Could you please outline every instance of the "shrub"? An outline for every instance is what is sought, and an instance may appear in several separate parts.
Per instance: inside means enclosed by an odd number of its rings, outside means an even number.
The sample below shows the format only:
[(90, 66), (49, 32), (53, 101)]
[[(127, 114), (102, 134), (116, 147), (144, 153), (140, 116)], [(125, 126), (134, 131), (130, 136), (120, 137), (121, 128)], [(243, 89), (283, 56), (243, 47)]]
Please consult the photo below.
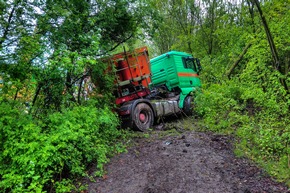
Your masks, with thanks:
[(0, 105), (1, 150), (0, 165), (0, 189), (7, 192), (41, 192), (52, 188), (58, 192), (69, 192), (73, 187), (71, 177), (87, 176), (86, 170), (87, 166), (92, 163), (97, 163), (97, 174), (102, 175), (103, 171), (103, 164), (108, 161), (108, 156), (117, 151), (123, 151), (124, 148), (118, 139), (122, 138), (122, 131), (117, 130), (118, 122), (116, 115), (107, 108), (97, 109), (93, 106), (81, 107), (75, 107), (69, 110), (67, 109), (61, 113), (57, 112), (52, 114), (41, 120), (35, 120), (29, 115), (16, 109), (13, 105), (2, 102)]
[(196, 98), (196, 110), (199, 116), (203, 118), (201, 122), (203, 127), (207, 130), (210, 130), (221, 133), (229, 133), (237, 137), (236, 151), (239, 155), (246, 156), (252, 159), (263, 166), (270, 174), (274, 175), (280, 180), (290, 183), (290, 150), (289, 145), (290, 141), (289, 103), (287, 100), (281, 100), (281, 95), (274, 90), (270, 89), (266, 92), (257, 85), (250, 83), (243, 83), (233, 80), (220, 84), (212, 84), (201, 94)]

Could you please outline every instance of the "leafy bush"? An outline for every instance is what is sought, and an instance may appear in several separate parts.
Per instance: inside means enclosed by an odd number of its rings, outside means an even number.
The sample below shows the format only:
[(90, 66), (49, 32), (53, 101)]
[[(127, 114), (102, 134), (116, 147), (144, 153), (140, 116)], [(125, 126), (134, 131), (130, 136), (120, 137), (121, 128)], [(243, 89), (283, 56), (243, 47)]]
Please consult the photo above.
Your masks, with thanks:
[(206, 130), (210, 130), (221, 133), (228, 133), (237, 136), (236, 152), (238, 155), (247, 156), (263, 166), (271, 174), (275, 176), (280, 180), (286, 182), (290, 185), (290, 149), (289, 145), (290, 141), (290, 125), (288, 104), (287, 100), (281, 100), (279, 89), (269, 88), (266, 92), (257, 85), (249, 82), (243, 83), (233, 80), (220, 84), (212, 84), (201, 94), (196, 98), (197, 108), (196, 108), (198, 115), (202, 117), (202, 125)]
[(210, 129), (214, 131), (221, 132), (226, 130), (230, 127), (234, 127), (234, 126), (239, 124), (240, 121), (247, 121), (247, 117), (242, 115), (241, 113), (243, 109), (243, 102), (241, 98), (242, 92), (242, 88), (234, 84), (228, 84), (224, 83), (222, 84), (213, 84), (202, 93), (196, 99), (197, 106), (196, 110), (199, 116), (203, 117), (205, 127)]
[(93, 163), (97, 163), (97, 174), (102, 176), (103, 170), (103, 164), (108, 161), (108, 156), (115, 152), (122, 152), (124, 148), (121, 143), (118, 143), (118, 139), (122, 138), (122, 132), (116, 129), (119, 123), (116, 115), (107, 108), (97, 109), (93, 106), (89, 106), (75, 107), (70, 110), (65, 110), (61, 113), (54, 113), (42, 120), (35, 120), (23, 111), (19, 111), (15, 106), (1, 101), (0, 106), (0, 121), (1, 137), (0, 146), (1, 150), (0, 165), (0, 189), (7, 192), (41, 192), (52, 188), (59, 192), (69, 192), (73, 187), (71, 177), (87, 176), (86, 169), (89, 164)]

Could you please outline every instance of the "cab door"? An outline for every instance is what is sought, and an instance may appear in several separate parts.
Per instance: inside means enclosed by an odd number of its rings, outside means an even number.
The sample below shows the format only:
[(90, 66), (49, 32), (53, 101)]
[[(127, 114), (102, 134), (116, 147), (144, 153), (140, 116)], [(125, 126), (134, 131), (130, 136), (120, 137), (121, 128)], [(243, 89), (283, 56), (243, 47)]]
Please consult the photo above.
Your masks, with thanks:
[(178, 72), (178, 77), (179, 75), (180, 80), (182, 80), (182, 87), (195, 87), (200, 85), (200, 82), (198, 76), (199, 68), (196, 63), (196, 59), (192, 57), (183, 57), (182, 60), (183, 60), (183, 64), (184, 68), (182, 69), (183, 70)]

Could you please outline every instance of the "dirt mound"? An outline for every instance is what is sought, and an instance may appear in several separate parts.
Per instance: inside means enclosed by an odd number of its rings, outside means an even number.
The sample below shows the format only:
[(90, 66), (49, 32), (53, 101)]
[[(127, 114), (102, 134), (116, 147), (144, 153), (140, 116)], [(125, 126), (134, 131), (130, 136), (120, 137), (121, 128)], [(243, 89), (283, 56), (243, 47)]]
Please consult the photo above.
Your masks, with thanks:
[(247, 160), (235, 157), (232, 151), (231, 141), (230, 137), (199, 132), (187, 131), (171, 136), (160, 137), (160, 135), (156, 134), (146, 139), (136, 139), (136, 145), (130, 149), (125, 153), (112, 158), (110, 163), (106, 167), (108, 174), (103, 178), (97, 178), (95, 182), (89, 182), (89, 187), (88, 192), (93, 193), (192, 193), (232, 193), (284, 192), (288, 192), (287, 188), (283, 185), (275, 182), (261, 170)]

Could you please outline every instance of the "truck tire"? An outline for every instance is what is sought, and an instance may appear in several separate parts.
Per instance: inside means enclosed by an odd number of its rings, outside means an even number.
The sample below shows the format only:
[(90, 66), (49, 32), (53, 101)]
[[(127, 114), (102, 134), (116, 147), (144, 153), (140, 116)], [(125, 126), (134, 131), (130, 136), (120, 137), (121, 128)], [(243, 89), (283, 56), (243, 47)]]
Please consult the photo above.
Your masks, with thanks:
[(193, 97), (191, 96), (187, 96), (184, 100), (184, 104), (183, 111), (187, 116), (191, 116), (193, 115), (193, 111), (194, 107), (192, 103), (193, 101)]
[(152, 127), (154, 121), (154, 117), (153, 112), (149, 105), (145, 103), (140, 103), (138, 104), (137, 104), (133, 111), (132, 119), (133, 123), (133, 128), (140, 131), (145, 131), (151, 127)]

